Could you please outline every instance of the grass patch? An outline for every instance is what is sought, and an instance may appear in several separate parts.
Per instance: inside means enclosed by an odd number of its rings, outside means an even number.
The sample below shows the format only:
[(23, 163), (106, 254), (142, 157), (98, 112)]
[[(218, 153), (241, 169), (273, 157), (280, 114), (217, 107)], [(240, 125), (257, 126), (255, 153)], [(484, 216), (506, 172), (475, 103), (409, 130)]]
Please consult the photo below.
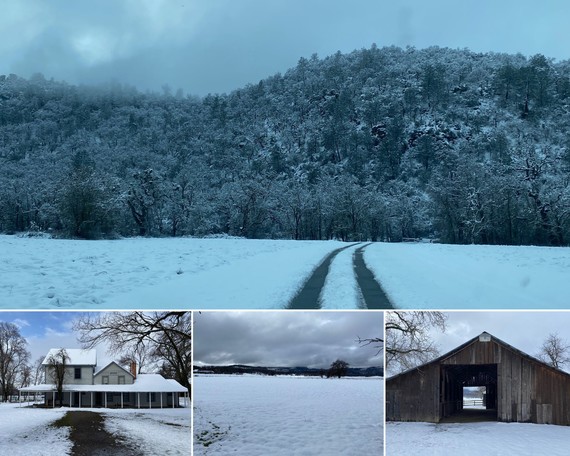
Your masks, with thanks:
[(60, 418), (52, 423), (51, 426), (59, 428), (64, 427), (72, 427), (71, 419), (68, 412)]
[(217, 425), (211, 422), (208, 423), (211, 425), (211, 430), (205, 430), (199, 433), (195, 433), (195, 442), (200, 444), (204, 447), (208, 447), (214, 443), (221, 440), (228, 434), (231, 429), (231, 425), (227, 430), (223, 430)]

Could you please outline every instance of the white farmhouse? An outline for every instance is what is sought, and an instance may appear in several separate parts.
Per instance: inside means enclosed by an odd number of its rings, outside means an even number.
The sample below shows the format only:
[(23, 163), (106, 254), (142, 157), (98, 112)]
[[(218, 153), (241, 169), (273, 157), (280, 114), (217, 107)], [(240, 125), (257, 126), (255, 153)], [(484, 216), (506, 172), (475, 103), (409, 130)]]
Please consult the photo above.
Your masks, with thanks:
[[(103, 366), (98, 366), (96, 350), (65, 349), (67, 356), (66, 367), (63, 385), (62, 405), (70, 407), (151, 408), (178, 407), (182, 397), (185, 404), (189, 396), (188, 390), (176, 381), (171, 379), (166, 379), (158, 374), (137, 374), (135, 363), (131, 363), (129, 371), (113, 361)], [(45, 384), (20, 388), (20, 394), (41, 393), (44, 397), (44, 405), (54, 407), (58, 401), (57, 390), (53, 375), (53, 367), (49, 361), (52, 355), (56, 356), (61, 349), (51, 349), (46, 356), (42, 364), (45, 370)]]

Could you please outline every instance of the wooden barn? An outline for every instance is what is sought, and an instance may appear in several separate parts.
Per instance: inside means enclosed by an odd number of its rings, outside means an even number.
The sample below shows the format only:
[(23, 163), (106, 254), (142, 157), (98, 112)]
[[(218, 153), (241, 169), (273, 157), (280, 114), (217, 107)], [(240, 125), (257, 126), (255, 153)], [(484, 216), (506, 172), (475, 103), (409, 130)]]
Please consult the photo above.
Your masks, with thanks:
[(463, 408), (463, 387), (484, 386), (486, 391), (485, 414), (489, 418), (505, 422), (529, 422), (545, 424), (570, 425), (570, 374), (554, 368), (522, 352), (488, 333), (484, 332), (448, 353), (426, 364), (386, 379), (386, 419), (393, 421), (410, 421), (439, 422), (466, 413)]

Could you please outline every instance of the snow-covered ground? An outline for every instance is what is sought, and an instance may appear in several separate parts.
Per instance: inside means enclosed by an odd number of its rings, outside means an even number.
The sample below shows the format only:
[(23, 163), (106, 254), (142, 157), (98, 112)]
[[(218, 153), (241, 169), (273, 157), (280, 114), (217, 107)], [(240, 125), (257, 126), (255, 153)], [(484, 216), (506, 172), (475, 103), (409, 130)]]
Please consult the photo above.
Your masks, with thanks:
[(165, 408), (163, 409), (121, 409), (113, 410), (91, 409), (105, 416), (105, 428), (108, 432), (118, 435), (130, 446), (138, 450), (143, 454), (151, 456), (158, 455), (175, 455), (186, 456), (191, 454), (191, 408), (170, 409)]
[[(58, 307), (111, 309), (130, 308), (256, 308), (271, 309), (285, 307), (313, 270), (329, 252), (348, 244), (335, 241), (292, 241), (225, 239), (154, 239), (136, 238), (108, 241), (86, 241), (0, 236), (0, 308), (18, 309), (27, 308), (49, 309)], [(570, 248), (442, 245), (444, 244), (373, 243), (364, 250), (364, 260), (376, 276), (396, 307), (449, 309), (466, 308), (566, 308), (570, 305)], [(340, 252), (332, 262), (321, 298), (323, 308), (356, 308), (362, 303), (351, 260), (356, 246)]]
[(331, 263), (324, 287), (320, 297), (321, 307), (325, 309), (334, 309), (353, 308), (358, 307), (362, 300), (360, 289), (357, 283), (354, 271), (352, 259), (354, 252), (360, 245), (356, 245), (342, 251), (337, 254)]
[[(191, 447), (191, 408), (171, 409), (98, 409), (81, 408), (84, 410), (104, 414), (106, 431), (116, 434), (129, 445), (146, 455), (189, 455)], [(0, 404), (0, 454), (14, 456), (40, 455), (45, 456), (55, 455), (60, 456), (70, 454), (72, 443), (69, 439), (69, 428), (50, 426), (53, 422), (61, 418), (66, 413), (77, 409), (64, 408), (44, 409), (21, 406), (17, 404)]]
[(335, 379), (298, 377), (228, 376), (199, 376), (194, 377), (194, 455), (226, 455), (231, 454), (253, 456), (327, 455), (352, 456), (359, 454), (381, 455), (383, 446), (383, 380), (379, 378), (351, 378)]
[(521, 423), (501, 423), (495, 422), (444, 424), (388, 422), (386, 426), (386, 456), (446, 456), (450, 455), (473, 456), (509, 456), (513, 455), (522, 456), (546, 455), (553, 456), (566, 456), (570, 454), (570, 427), (564, 426), (544, 425)]
[(392, 244), (386, 243), (374, 243), (365, 250), (364, 257), (369, 268), (373, 271), (395, 306), (403, 308), (425, 309), (506, 308), (568, 308), (570, 304), (570, 248), (456, 245), (411, 243)]
[(70, 454), (72, 443), (68, 440), (69, 428), (56, 428), (49, 425), (66, 414), (67, 409), (36, 409), (15, 404), (0, 404), (0, 454), (14, 456), (22, 456), (37, 455), (48, 456), (55, 455), (60, 456)]
[(13, 309), (30, 308), (80, 308), (85, 307), (106, 309), (129, 308), (174, 308), (191, 306), (197, 308), (279, 308), (285, 306), (304, 280), (329, 252), (345, 244), (334, 241), (286, 241), (231, 239), (198, 239), (180, 238), (156, 239), (136, 238), (107, 241), (91, 241), (27, 238), (0, 235), (0, 307)]

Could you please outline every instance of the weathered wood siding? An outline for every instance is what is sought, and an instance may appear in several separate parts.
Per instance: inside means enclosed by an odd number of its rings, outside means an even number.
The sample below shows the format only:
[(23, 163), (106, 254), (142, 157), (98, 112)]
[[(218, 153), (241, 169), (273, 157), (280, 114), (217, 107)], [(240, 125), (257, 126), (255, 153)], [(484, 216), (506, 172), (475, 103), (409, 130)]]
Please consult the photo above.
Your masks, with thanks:
[(394, 421), (415, 421), (438, 422), (440, 417), (439, 406), (439, 365), (432, 365), (430, 364), (402, 375), (394, 379), (387, 382), (386, 399), (386, 419)]
[(570, 376), (550, 368), (542, 363), (494, 340), (487, 342), (475, 341), (456, 352), (420, 368), (388, 380), (386, 386), (386, 397), (387, 403), (386, 416), (388, 420), (437, 422), (444, 416), (456, 410), (454, 404), (458, 391), (440, 391), (444, 382), (439, 382), (442, 374), (440, 366), (483, 365), (497, 365), (497, 417), (499, 421), (512, 422), (530, 422), (550, 424), (570, 425)]

